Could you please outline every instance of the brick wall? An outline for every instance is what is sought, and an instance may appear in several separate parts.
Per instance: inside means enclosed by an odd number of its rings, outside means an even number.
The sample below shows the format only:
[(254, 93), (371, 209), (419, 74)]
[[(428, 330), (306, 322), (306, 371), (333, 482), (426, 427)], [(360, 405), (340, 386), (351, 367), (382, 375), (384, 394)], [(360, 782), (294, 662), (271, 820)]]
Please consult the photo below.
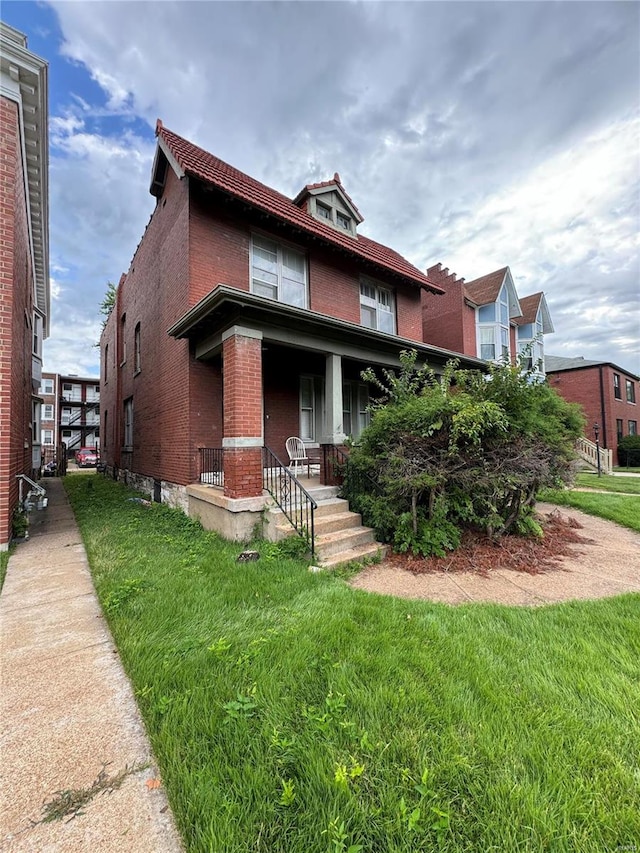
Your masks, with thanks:
[(464, 302), (464, 279), (458, 277), (439, 263), (427, 269), (427, 277), (446, 291), (442, 296), (424, 291), (422, 293), (422, 332), (424, 342), (436, 346), (462, 353), (469, 356), (477, 356), (475, 310)]
[[(640, 391), (639, 383), (629, 375), (614, 369), (611, 365), (605, 364), (564, 371), (547, 373), (547, 381), (564, 399), (581, 405), (586, 417), (585, 437), (595, 441), (593, 426), (597, 422), (600, 428), (600, 442), (602, 446), (613, 451), (613, 464), (618, 465), (616, 419), (623, 419), (623, 434), (628, 436), (628, 420), (640, 421), (639, 402), (638, 395)], [(635, 384), (636, 404), (626, 402), (625, 379), (631, 379)], [(620, 374), (621, 392), (621, 400), (615, 399), (613, 373)]]
[(29, 236), (19, 133), (18, 107), (13, 101), (0, 97), (0, 240), (2, 247), (0, 258), (0, 548), (6, 547), (11, 534), (11, 516), (18, 502), (18, 487), (16, 475), (20, 473), (31, 474), (31, 366), (33, 294), (33, 276), (29, 248)]

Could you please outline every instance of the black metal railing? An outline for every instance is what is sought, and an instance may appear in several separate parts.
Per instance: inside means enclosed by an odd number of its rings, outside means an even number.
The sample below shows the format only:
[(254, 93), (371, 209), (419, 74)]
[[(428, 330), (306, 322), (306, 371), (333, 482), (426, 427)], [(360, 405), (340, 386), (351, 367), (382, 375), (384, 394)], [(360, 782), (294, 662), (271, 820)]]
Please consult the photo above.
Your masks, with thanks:
[(223, 448), (199, 448), (199, 482), (207, 485), (224, 486), (223, 456)]
[(307, 542), (313, 558), (315, 552), (315, 542), (314, 513), (317, 506), (316, 502), (292, 473), (269, 448), (263, 447), (262, 459), (263, 463), (263, 487), (273, 498), (278, 506), (290, 522), (296, 531)]
[(324, 445), (323, 452), (324, 482), (332, 482), (339, 486), (339, 496), (348, 501), (350, 509), (362, 515), (364, 523), (370, 526), (375, 526), (367, 511), (367, 507), (362, 501), (363, 496), (371, 495), (378, 496), (383, 495), (383, 490), (379, 483), (369, 474), (353, 463), (348, 453), (334, 445)]

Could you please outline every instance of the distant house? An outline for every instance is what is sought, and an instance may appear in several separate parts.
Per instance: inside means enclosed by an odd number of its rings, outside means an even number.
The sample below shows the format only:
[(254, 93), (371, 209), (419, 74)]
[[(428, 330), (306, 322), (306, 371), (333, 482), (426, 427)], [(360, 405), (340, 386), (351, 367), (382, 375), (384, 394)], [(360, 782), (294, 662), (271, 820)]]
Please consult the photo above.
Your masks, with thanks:
[[(197, 500), (210, 502), (217, 527), (233, 537), (248, 535), (264, 507), (263, 473), (266, 448), (286, 464), (285, 439), (297, 435), (318, 461), (324, 449), (343, 445), (347, 437), (357, 438), (368, 421), (369, 388), (359, 376), (366, 366), (396, 367), (402, 350), (413, 348), (438, 371), (454, 353), (423, 342), (421, 292), (441, 293), (439, 286), (395, 251), (359, 233), (362, 216), (336, 173), (331, 180), (307, 185), (292, 199), (259, 182), (157, 123), (157, 145), (150, 190), (158, 202), (126, 275), (121, 276), (114, 307), (101, 338), (102, 372), (101, 430), (103, 458), (111, 472), (141, 486), (156, 497), (193, 510), (197, 483), (217, 459), (222, 470), (204, 481), (217, 484)], [(462, 358), (466, 367), (483, 366), (477, 358)]]
[(598, 425), (600, 446), (612, 450), (614, 466), (618, 464), (617, 445), (623, 436), (638, 434), (638, 400), (640, 377), (612, 363), (585, 359), (581, 357), (569, 358), (547, 355), (545, 361), (548, 382), (565, 400), (581, 404), (587, 418), (586, 437), (593, 441), (595, 437), (594, 426)]
[(52, 449), (64, 443), (69, 455), (73, 455), (80, 447), (99, 447), (100, 405), (100, 392), (99, 377), (80, 377), (74, 374), (66, 375), (43, 372), (40, 390), (42, 400), (41, 413), (41, 431), (43, 447)]
[(541, 292), (522, 298), (518, 296), (509, 267), (505, 267), (469, 282), (444, 268), (438, 263), (427, 270), (427, 276), (445, 292), (443, 297), (423, 290), (423, 337), (425, 342), (496, 362), (505, 361), (515, 363), (518, 354), (524, 359), (526, 366), (544, 375), (544, 335), (554, 331), (545, 296)]
[(7, 550), (11, 536), (13, 512), (19, 504), (21, 475), (34, 476), (39, 469), (41, 452), (40, 441), (41, 402), (38, 396), (42, 367), (42, 344), (49, 331), (48, 138), (48, 64), (28, 50), (26, 36), (0, 21), (0, 145), (2, 156), (0, 175), (0, 222), (2, 233), (0, 276), (0, 399), (2, 403), (0, 414), (0, 550)]

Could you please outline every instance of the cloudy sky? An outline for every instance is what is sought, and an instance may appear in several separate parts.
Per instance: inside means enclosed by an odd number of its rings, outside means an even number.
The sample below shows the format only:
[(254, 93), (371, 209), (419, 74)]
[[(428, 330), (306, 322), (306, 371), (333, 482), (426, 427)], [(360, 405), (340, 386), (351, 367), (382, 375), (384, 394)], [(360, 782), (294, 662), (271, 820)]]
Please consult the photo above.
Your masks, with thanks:
[(640, 373), (640, 4), (633, 2), (138, 2), (5, 2), (1, 17), (28, 35), (30, 48), (50, 62), (50, 170), (52, 333), (45, 345), (45, 368), (88, 375), (98, 373), (99, 304), (109, 282), (126, 270), (154, 206), (148, 191), (156, 120), (290, 197), (306, 183), (330, 178), (336, 170), (366, 220), (359, 231), (398, 250), (422, 270), (439, 261), (468, 281), (509, 264), (520, 296), (544, 289), (557, 333), (546, 339), (547, 353), (611, 361)]

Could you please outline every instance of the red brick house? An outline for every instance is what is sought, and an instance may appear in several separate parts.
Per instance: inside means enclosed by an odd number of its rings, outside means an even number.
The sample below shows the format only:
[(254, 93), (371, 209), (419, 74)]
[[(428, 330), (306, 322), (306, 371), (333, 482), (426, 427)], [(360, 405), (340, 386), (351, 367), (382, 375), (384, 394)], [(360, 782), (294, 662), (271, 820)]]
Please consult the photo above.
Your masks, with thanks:
[(40, 400), (37, 394), (41, 381), (43, 339), (48, 336), (49, 292), (48, 228), (48, 76), (47, 63), (29, 51), (23, 34), (0, 21), (0, 145), (2, 153), (0, 164), (0, 231), (1, 235), (0, 286), (0, 550), (7, 550), (11, 536), (13, 512), (19, 504), (20, 475), (32, 476), (40, 467)]
[(628, 435), (637, 435), (640, 418), (638, 411), (640, 377), (612, 363), (576, 358), (566, 358), (548, 355), (545, 359), (548, 382), (565, 400), (581, 404), (587, 418), (586, 437), (592, 441), (595, 437), (594, 426), (598, 425), (600, 446), (612, 451), (614, 465), (618, 465), (617, 446), (620, 439)]
[(518, 297), (509, 267), (505, 267), (469, 282), (451, 273), (439, 263), (427, 269), (428, 278), (444, 290), (444, 296), (439, 297), (426, 290), (422, 292), (423, 315), (423, 337), (426, 342), (491, 361), (499, 361), (505, 358), (513, 364), (519, 354), (525, 358), (529, 367), (544, 375), (544, 335), (554, 331), (545, 296), (541, 292), (522, 298)]
[(81, 447), (99, 448), (100, 400), (99, 377), (81, 377), (76, 374), (64, 375), (44, 372), (42, 376), (40, 394), (42, 399), (41, 414), (41, 429), (43, 449), (47, 448), (49, 459), (54, 457), (56, 448), (64, 442), (68, 454), (72, 455)]
[[(158, 124), (156, 152), (150, 190), (158, 201), (127, 273), (120, 279), (115, 305), (101, 337), (102, 372), (101, 430), (103, 459), (112, 473), (135, 482), (157, 498), (193, 508), (194, 488), (202, 471), (202, 448), (223, 450), (223, 489), (211, 490), (207, 499), (216, 506), (217, 525), (231, 536), (241, 538), (257, 518), (237, 520), (244, 513), (259, 513), (263, 507), (263, 448), (268, 448), (286, 463), (285, 439), (299, 435), (310, 450), (342, 445), (347, 435), (356, 437), (367, 421), (368, 389), (359, 376), (366, 365), (395, 367), (402, 349), (414, 348), (436, 369), (441, 369), (453, 353), (422, 342), (422, 291), (440, 294), (440, 287), (393, 250), (357, 233), (362, 216), (337, 175), (330, 181), (305, 186), (293, 200), (255, 180)], [(483, 366), (478, 359), (468, 358), (466, 366)]]

